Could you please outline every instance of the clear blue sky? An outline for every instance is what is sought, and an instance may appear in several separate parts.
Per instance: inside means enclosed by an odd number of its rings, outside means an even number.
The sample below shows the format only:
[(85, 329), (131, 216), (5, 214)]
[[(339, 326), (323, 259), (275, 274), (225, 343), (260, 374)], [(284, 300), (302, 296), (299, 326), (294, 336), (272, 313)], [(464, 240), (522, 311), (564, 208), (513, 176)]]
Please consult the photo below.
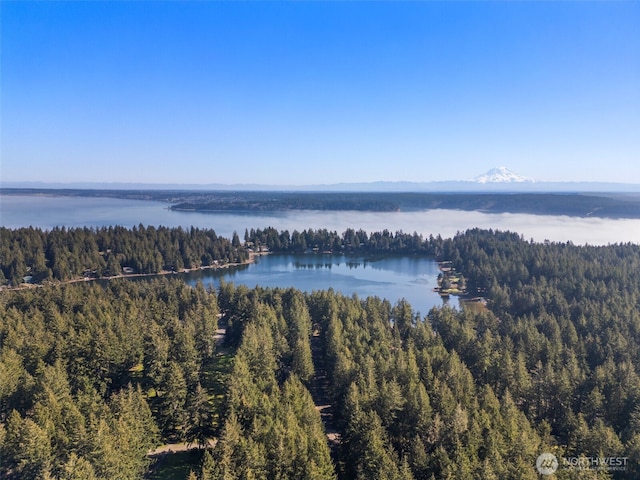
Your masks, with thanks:
[(99, 182), (244, 183), (291, 185), (390, 180), (428, 181), (471, 178), (501, 164), (523, 175), (549, 181), (588, 180), (640, 183), (640, 2), (165, 2), (19, 2), (1, 1), (1, 177), (3, 181)]

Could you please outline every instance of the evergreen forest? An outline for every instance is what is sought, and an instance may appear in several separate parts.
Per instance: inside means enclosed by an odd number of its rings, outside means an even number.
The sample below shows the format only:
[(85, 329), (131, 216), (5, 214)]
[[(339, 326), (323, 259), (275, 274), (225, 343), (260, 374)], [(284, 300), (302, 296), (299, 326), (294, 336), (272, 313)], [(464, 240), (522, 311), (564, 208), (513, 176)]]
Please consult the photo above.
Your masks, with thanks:
[[(561, 462), (552, 478), (640, 479), (640, 245), (630, 244), (595, 246), (529, 241), (514, 233), (473, 229), (448, 238), (385, 231), (369, 233), (351, 228), (341, 234), (325, 230), (281, 231), (254, 228), (227, 240), (208, 230), (140, 226), (135, 228), (0, 230), (0, 479), (154, 479), (161, 461), (149, 454), (161, 445), (185, 443), (196, 451), (185, 477), (191, 480), (308, 479), (406, 480), (467, 479), (539, 479), (536, 461), (542, 452), (552, 453)], [(249, 288), (224, 282), (216, 289), (188, 285), (171, 275), (137, 279), (117, 278), (124, 272), (150, 274), (242, 263), (258, 252), (350, 252), (432, 256), (464, 275), (467, 293), (485, 298), (487, 308), (458, 310), (443, 306), (418, 317), (407, 300), (349, 296), (332, 290), (305, 292), (292, 288)], [(593, 459), (617, 459), (617, 464), (593, 465)], [(563, 461), (577, 458), (584, 469)]]

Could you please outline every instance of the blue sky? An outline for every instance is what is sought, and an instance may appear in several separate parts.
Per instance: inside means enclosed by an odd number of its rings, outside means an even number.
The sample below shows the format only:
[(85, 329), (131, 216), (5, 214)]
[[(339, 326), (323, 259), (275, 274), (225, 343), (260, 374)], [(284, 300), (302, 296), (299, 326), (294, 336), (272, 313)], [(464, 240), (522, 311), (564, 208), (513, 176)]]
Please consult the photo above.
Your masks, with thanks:
[(640, 2), (71, 2), (1, 1), (1, 177), (2, 181), (193, 183), (251, 183), (289, 185), (379, 181), (427, 181), (471, 178), (501, 164), (521, 174), (543, 180), (640, 182)]

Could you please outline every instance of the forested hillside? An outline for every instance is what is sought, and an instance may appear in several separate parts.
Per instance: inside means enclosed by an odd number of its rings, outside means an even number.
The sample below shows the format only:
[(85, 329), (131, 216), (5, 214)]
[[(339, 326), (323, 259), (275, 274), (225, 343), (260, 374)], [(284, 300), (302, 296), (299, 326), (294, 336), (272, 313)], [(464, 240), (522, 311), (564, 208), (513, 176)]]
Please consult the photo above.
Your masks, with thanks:
[(30, 283), (57, 282), (80, 278), (96, 278), (118, 276), (126, 272), (136, 274), (151, 274), (163, 272), (243, 262), (249, 258), (249, 252), (241, 246), (237, 234), (232, 240), (217, 236), (213, 230), (172, 228), (139, 225), (130, 230), (120, 226), (97, 228), (56, 228), (49, 231), (33, 228), (8, 229), (0, 226), (0, 285), (18, 286), (26, 280)]
[[(176, 278), (148, 281), (113, 280), (101, 286), (87, 283), (2, 291), (0, 303), (0, 475), (9, 478), (140, 478), (149, 468), (148, 450), (161, 443), (185, 440), (205, 446), (214, 437), (216, 445), (194, 459), (191, 478), (208, 479), (292, 478), (325, 479), (539, 479), (535, 461), (542, 452), (552, 452), (559, 458), (624, 458), (624, 467), (580, 470), (561, 464), (555, 478), (636, 478), (640, 477), (640, 246), (630, 244), (599, 247), (529, 242), (512, 233), (472, 230), (449, 239), (390, 233), (278, 232), (269, 229), (245, 232), (246, 248), (267, 245), (274, 251), (295, 248), (304, 251), (361, 249), (435, 255), (464, 273), (469, 290), (484, 295), (489, 309), (480, 313), (439, 308), (420, 319), (404, 300), (345, 296), (330, 290), (306, 293), (291, 289), (254, 289), (222, 283), (218, 291), (187, 286)], [(233, 356), (221, 402), (210, 379), (220, 355)], [(214, 334), (219, 322), (226, 326), (225, 345), (215, 345)], [(320, 400), (331, 403), (331, 415), (321, 417), (316, 408)], [(324, 431), (330, 429), (337, 432), (329, 443)]]
[[(528, 192), (512, 185), (504, 191), (476, 191), (473, 183), (450, 185), (451, 191), (425, 192), (376, 191), (375, 183), (370, 185), (371, 191), (255, 191), (243, 190), (239, 191), (127, 189), (123, 190), (77, 189), (0, 188), (0, 194), (17, 195), (49, 195), (79, 197), (98, 197), (140, 200), (151, 200), (168, 203), (173, 210), (209, 212), (232, 211), (272, 212), (297, 210), (386, 212), (443, 209), (500, 213), (508, 212), (547, 215), (565, 215), (581, 217), (622, 218), (638, 218), (640, 214), (640, 201), (635, 193), (624, 193), (610, 194), (585, 191), (581, 194), (575, 191), (578, 185), (565, 185), (567, 192), (558, 191), (558, 184), (551, 188), (557, 192), (534, 191)], [(591, 191), (593, 185), (586, 187)], [(629, 191), (634, 192), (631, 184)]]

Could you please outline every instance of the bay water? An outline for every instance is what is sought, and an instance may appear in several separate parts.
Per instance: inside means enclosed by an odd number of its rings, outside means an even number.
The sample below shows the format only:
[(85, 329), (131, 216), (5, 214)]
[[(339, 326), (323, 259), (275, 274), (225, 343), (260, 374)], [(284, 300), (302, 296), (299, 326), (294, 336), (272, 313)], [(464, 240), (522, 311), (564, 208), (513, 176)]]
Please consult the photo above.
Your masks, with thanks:
[(477, 211), (435, 210), (396, 212), (324, 211), (295, 210), (278, 212), (214, 212), (172, 211), (167, 203), (152, 201), (89, 197), (0, 195), (0, 225), (10, 228), (33, 226), (49, 230), (57, 226), (76, 227), (98, 227), (112, 225), (131, 227), (139, 224), (160, 226), (213, 228), (218, 235), (230, 238), (235, 230), (242, 237), (245, 229), (273, 227), (279, 230), (299, 230), (324, 228), (342, 233), (348, 228), (362, 229), (370, 233), (386, 229), (392, 232), (401, 230), (408, 233), (449, 237), (470, 228), (480, 228), (512, 231), (539, 242), (546, 240), (578, 244), (603, 245), (615, 243), (640, 243), (640, 219), (616, 219), (503, 213), (491, 214)]
[[(474, 227), (513, 231), (535, 241), (551, 241), (598, 245), (626, 242), (640, 243), (640, 219), (610, 219), (518, 214), (495, 214), (448, 210), (433, 210), (406, 212), (312, 211), (260, 212), (217, 212), (213, 213), (172, 211), (166, 203), (151, 201), (90, 197), (0, 195), (0, 225), (8, 228), (35, 227), (46, 229), (57, 227), (99, 227), (113, 225), (132, 227), (138, 224), (187, 228), (194, 227), (214, 229), (218, 235), (230, 238), (235, 230), (242, 239), (245, 229), (273, 227), (279, 230), (299, 230), (324, 228), (342, 233), (348, 228), (362, 229), (370, 233), (385, 230), (448, 237)], [(439, 267), (433, 259), (421, 257), (396, 257), (370, 258), (312, 254), (299, 256), (289, 255), (271, 255), (258, 258), (253, 264), (228, 269), (195, 271), (181, 276), (189, 285), (201, 281), (206, 285), (217, 286), (221, 278), (251, 288), (257, 285), (268, 287), (293, 287), (308, 292), (332, 288), (347, 295), (355, 294), (361, 297), (375, 295), (395, 303), (402, 298), (408, 300), (416, 311), (426, 314), (431, 307), (444, 303), (434, 290)], [(457, 299), (451, 298), (451, 306), (458, 307)]]

